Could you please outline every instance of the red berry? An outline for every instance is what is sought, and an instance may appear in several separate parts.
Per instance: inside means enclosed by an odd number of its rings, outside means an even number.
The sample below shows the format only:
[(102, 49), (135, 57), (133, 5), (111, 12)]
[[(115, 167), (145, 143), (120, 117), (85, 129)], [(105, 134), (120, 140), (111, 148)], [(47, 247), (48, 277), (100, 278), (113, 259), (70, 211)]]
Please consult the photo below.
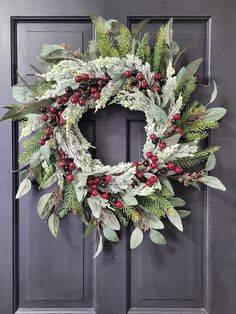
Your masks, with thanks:
[(92, 196), (96, 197), (98, 195), (98, 191), (96, 190), (94, 190), (91, 192)]
[(45, 140), (44, 139), (40, 139), (38, 142), (39, 145), (43, 146), (45, 144)]
[(160, 86), (156, 86), (156, 91), (159, 92), (161, 91), (161, 87)]
[(74, 162), (70, 162), (69, 165), (69, 170), (72, 171), (74, 170), (76, 166)]
[(58, 114), (58, 116), (61, 116), (63, 113), (63, 111), (59, 111)]
[(156, 136), (153, 132), (150, 136), (151, 141), (152, 140), (155, 140), (156, 138)]
[(65, 161), (61, 161), (58, 163), (59, 167), (60, 167), (64, 168), (65, 166)]
[(52, 120), (56, 120), (57, 116), (57, 114), (53, 113), (52, 115), (51, 113), (51, 118)]
[(97, 177), (93, 180), (97, 183), (98, 183), (102, 180), (98, 177)]
[(81, 92), (80, 91), (76, 91), (74, 94), (75, 97), (79, 98), (81, 96)]
[(150, 166), (151, 166), (152, 169), (156, 169), (158, 166), (157, 162), (152, 162)]
[(153, 154), (151, 151), (148, 151), (146, 154), (147, 157), (150, 158), (154, 155)]
[(112, 176), (111, 175), (107, 175), (105, 178), (106, 183), (107, 182), (111, 182), (112, 180)]
[(63, 102), (64, 102), (62, 97), (58, 97), (56, 101), (59, 105), (63, 104)]
[(123, 203), (121, 201), (117, 201), (116, 204), (116, 205), (118, 208), (122, 208), (123, 207)]
[(179, 128), (175, 128), (175, 131), (180, 134), (182, 134), (183, 130), (184, 129), (177, 127)]
[(105, 83), (101, 78), (99, 81), (98, 79), (98, 84), (101, 88), (102, 87), (106, 84)]
[(81, 106), (85, 106), (86, 102), (84, 98), (80, 98), (82, 99), (79, 99), (79, 105)]
[(155, 81), (156, 80), (160, 80), (161, 78), (161, 74), (159, 73), (154, 73), (153, 77)]
[(78, 98), (77, 97), (73, 95), (73, 97), (72, 95), (70, 99), (73, 104), (77, 104), (78, 102)]
[(89, 79), (89, 75), (87, 73), (83, 73), (85, 74), (82, 74), (81, 78), (82, 76), (82, 80), (86, 80), (85, 81)]
[(136, 79), (140, 81), (144, 80), (144, 76), (141, 72), (137, 73), (136, 78)]
[(137, 172), (136, 175), (139, 179), (143, 178), (143, 173), (141, 172)]
[(92, 87), (90, 90), (91, 94), (93, 94), (97, 92), (97, 91), (96, 87)]
[(174, 170), (175, 168), (175, 164), (172, 162), (171, 162), (167, 164), (167, 169), (170, 170)]
[(144, 80), (140, 82), (140, 88), (142, 89), (146, 89), (147, 87), (148, 86), (146, 81)]
[(52, 114), (56, 114), (57, 112), (57, 111), (55, 107), (50, 107), (50, 111)]
[(45, 131), (45, 135), (48, 136), (52, 135), (53, 133), (52, 129), (51, 128), (47, 128)]
[(158, 157), (155, 155), (154, 154), (151, 158), (151, 161), (155, 162), (158, 161)]
[(127, 70), (124, 72), (124, 76), (127, 78), (130, 78), (132, 75), (132, 71), (131, 70)]
[(161, 151), (165, 149), (167, 146), (165, 142), (160, 142), (159, 145), (159, 147)]
[(61, 98), (63, 98), (63, 102), (67, 102), (68, 100), (68, 99), (67, 95), (65, 95)]
[(133, 161), (132, 163), (132, 167), (137, 167), (139, 165), (138, 161)]
[(49, 117), (47, 114), (43, 114), (41, 118), (42, 118), (43, 121), (47, 121), (49, 118)]
[(152, 184), (156, 183), (158, 180), (156, 176), (151, 176), (149, 180)]
[(103, 200), (104, 199), (108, 199), (108, 194), (104, 192), (102, 195)]
[(177, 174), (181, 174), (183, 171), (182, 167), (178, 166), (176, 166), (175, 169), (175, 173)]
[(76, 75), (78, 76), (75, 76), (75, 80), (77, 83), (81, 82), (82, 79), (80, 75)]
[(149, 179), (145, 184), (149, 187), (153, 186), (152, 185), (152, 183)]
[(95, 99), (99, 99), (100, 97), (100, 93), (99, 92), (95, 92), (93, 95), (94, 100)]
[(110, 78), (108, 74), (106, 74), (103, 76), (103, 80), (106, 82), (109, 82)]
[(64, 126), (66, 122), (63, 118), (60, 118), (59, 120), (59, 124), (60, 126)]
[(68, 174), (66, 178), (67, 178), (67, 181), (71, 181), (70, 182), (74, 180), (74, 175), (72, 174)]
[(91, 179), (89, 181), (88, 179), (88, 184), (91, 185), (95, 182)]
[(181, 118), (181, 117), (180, 113), (176, 113), (173, 117), (174, 120), (180, 120)]
[(93, 183), (91, 187), (92, 189), (96, 190), (97, 188), (97, 184)]

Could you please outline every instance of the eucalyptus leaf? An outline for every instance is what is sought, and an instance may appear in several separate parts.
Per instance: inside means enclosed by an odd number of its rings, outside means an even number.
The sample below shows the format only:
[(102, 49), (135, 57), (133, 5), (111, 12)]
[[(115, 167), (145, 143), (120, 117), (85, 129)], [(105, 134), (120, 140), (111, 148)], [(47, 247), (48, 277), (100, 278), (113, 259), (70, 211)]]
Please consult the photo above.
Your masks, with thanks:
[(46, 142), (45, 145), (44, 145), (40, 147), (40, 151), (42, 155), (44, 160), (48, 162), (49, 162), (50, 154), (50, 147), (48, 142)]
[(137, 227), (133, 230), (133, 231), (131, 235), (130, 242), (130, 247), (131, 249), (135, 249), (137, 247), (142, 243), (143, 239), (143, 234), (142, 230)]
[(29, 164), (30, 162), (30, 167), (32, 168), (37, 166), (41, 163), (41, 159), (40, 158), (41, 154), (40, 151), (38, 151), (34, 153), (30, 159)]
[(57, 173), (53, 173), (53, 175), (43, 184), (42, 185), (42, 189), (46, 189), (53, 185), (58, 179), (58, 175)]
[(182, 207), (186, 205), (184, 204), (186, 204), (184, 200), (178, 197), (170, 197), (169, 199), (173, 207)]
[(106, 227), (103, 228), (103, 233), (105, 238), (110, 241), (115, 242), (119, 242), (119, 238), (116, 232), (112, 229), (106, 226)]
[(84, 198), (85, 195), (87, 191), (84, 187), (80, 186), (76, 186), (75, 184), (75, 188), (77, 199), (80, 203)]
[(192, 76), (196, 73), (199, 67), (202, 62), (202, 60), (204, 59), (201, 58), (197, 59), (193, 61), (186, 66), (186, 71), (184, 75), (182, 76), (182, 80), (184, 81), (191, 77)]
[(181, 218), (184, 218), (190, 215), (191, 213), (191, 211), (185, 210), (178, 210), (178, 212)]
[(164, 29), (164, 41), (166, 45), (170, 47), (172, 42), (173, 36), (173, 18), (171, 18), (165, 26)]
[(129, 206), (135, 205), (139, 204), (138, 203), (137, 199), (133, 196), (128, 194), (126, 194), (121, 198), (124, 200), (125, 204)]
[(89, 236), (91, 233), (92, 235), (92, 233), (96, 227), (96, 225), (95, 224), (90, 222), (87, 226), (87, 227), (84, 234), (84, 238)]
[(173, 189), (172, 184), (171, 184), (169, 179), (165, 177), (161, 177), (160, 175), (159, 179), (164, 186), (168, 189), (172, 196), (176, 195), (175, 194)]
[(26, 86), (16, 85), (12, 87), (12, 95), (14, 99), (21, 103), (27, 103), (33, 101), (34, 97), (33, 97), (31, 92), (30, 91)]
[(102, 237), (100, 234), (99, 238), (99, 242), (96, 253), (94, 253), (96, 254), (92, 257), (95, 258), (102, 252), (103, 244)]
[(181, 134), (175, 134), (165, 139), (165, 144), (166, 142), (167, 146), (171, 146), (177, 144), (179, 141), (181, 137)]
[(217, 121), (221, 119), (226, 113), (226, 109), (221, 107), (215, 107), (217, 108), (213, 108), (206, 110), (204, 114), (202, 115), (202, 119), (206, 121)]
[(156, 121), (161, 124), (165, 124), (165, 123), (167, 120), (168, 119), (166, 114), (164, 110), (158, 106), (156, 105), (152, 105), (151, 109), (152, 111), (153, 116)]
[(97, 198), (93, 197), (89, 197), (87, 200), (88, 204), (91, 209), (92, 213), (95, 216), (93, 217), (99, 218), (101, 213), (101, 209), (102, 209), (100, 201)]
[(209, 103), (207, 105), (211, 104), (216, 99), (217, 95), (217, 86), (215, 81), (213, 79), (213, 90)]
[(193, 186), (199, 190), (200, 192), (200, 188), (198, 183), (194, 181), (192, 182), (190, 182), (189, 185)]
[(182, 232), (183, 231), (183, 227), (181, 219), (179, 214), (173, 207), (172, 209), (167, 211), (167, 216), (169, 220), (176, 228)]
[(110, 210), (106, 209), (103, 209), (102, 212), (101, 218), (106, 226), (107, 226), (114, 230), (120, 230), (120, 224), (114, 213)]
[(48, 220), (48, 226), (51, 233), (54, 237), (57, 237), (59, 229), (59, 217), (54, 213), (52, 214), (51, 214)]
[(18, 190), (16, 194), (16, 199), (18, 199), (27, 193), (31, 190), (31, 185), (32, 187), (30, 179), (27, 177), (23, 179), (19, 186)]
[(44, 219), (48, 214), (52, 208), (52, 203), (51, 196), (52, 198), (52, 193), (47, 193), (43, 195), (42, 195), (39, 200), (38, 202), (37, 209), (38, 214), (41, 219)]
[(32, 168), (34, 175), (35, 178), (38, 184), (40, 185), (42, 180), (42, 168), (41, 164), (38, 164), (38, 165)]
[(150, 20), (149, 18), (146, 18), (144, 19), (137, 24), (136, 26), (132, 27), (131, 34), (133, 38), (136, 38), (140, 32), (143, 28)]
[(150, 238), (153, 243), (161, 245), (165, 245), (166, 243), (166, 241), (163, 235), (159, 232), (155, 230), (150, 230), (149, 235)]
[(153, 215), (151, 215), (147, 217), (147, 222), (150, 228), (153, 229), (164, 229), (164, 225), (160, 219)]
[(210, 171), (215, 167), (216, 163), (216, 158), (214, 154), (215, 153), (211, 153), (208, 158), (207, 161), (205, 168), (206, 171)]
[(210, 187), (224, 191), (226, 191), (226, 188), (218, 178), (211, 176), (205, 176), (201, 178), (201, 182), (202, 182), (208, 186), (210, 186)]

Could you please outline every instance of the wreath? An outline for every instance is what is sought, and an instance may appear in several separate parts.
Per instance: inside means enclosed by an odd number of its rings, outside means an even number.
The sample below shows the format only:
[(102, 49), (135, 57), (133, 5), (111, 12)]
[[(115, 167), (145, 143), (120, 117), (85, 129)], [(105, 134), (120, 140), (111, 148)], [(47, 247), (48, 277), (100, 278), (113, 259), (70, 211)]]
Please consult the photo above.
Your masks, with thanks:
[[(19, 102), (6, 106), (8, 110), (2, 118), (20, 121), (21, 131), (20, 139), (28, 137), (23, 144), (23, 150), (19, 157), (19, 162), (27, 165), (21, 169), (20, 184), (15, 198), (19, 198), (30, 191), (32, 184), (36, 181), (40, 189), (50, 189), (39, 198), (37, 209), (40, 218), (47, 220), (50, 232), (56, 237), (59, 229), (60, 220), (70, 213), (79, 214), (86, 226), (85, 237), (96, 229), (99, 235), (99, 243), (95, 257), (101, 252), (104, 238), (114, 242), (119, 241), (117, 231), (121, 225), (127, 226), (130, 220), (134, 225), (130, 240), (130, 247), (134, 250), (142, 241), (144, 232), (149, 232), (150, 239), (157, 244), (165, 244), (166, 240), (158, 230), (165, 228), (162, 221), (165, 217), (182, 232), (182, 219), (191, 213), (186, 210), (178, 210), (185, 205), (185, 201), (176, 196), (171, 182), (178, 181), (187, 187), (192, 186), (199, 188), (199, 182), (224, 191), (225, 187), (220, 180), (207, 173), (214, 168), (216, 161), (214, 154), (220, 147), (214, 146), (206, 147), (206, 142), (201, 140), (207, 138), (210, 130), (217, 127), (226, 110), (220, 107), (208, 109), (209, 104), (215, 100), (217, 93), (215, 81), (212, 95), (208, 104), (204, 105), (197, 101), (190, 101), (190, 97), (196, 87), (197, 80), (195, 74), (203, 59), (198, 59), (183, 67), (176, 74), (176, 65), (181, 55), (186, 49), (181, 50), (173, 39), (173, 19), (160, 28), (153, 49), (149, 45), (149, 34), (145, 33), (139, 41), (137, 36), (147, 21), (143, 21), (130, 32), (127, 27), (114, 20), (107, 21), (100, 17), (92, 16), (96, 29), (96, 40), (90, 40), (86, 55), (65, 45), (44, 45), (38, 59), (46, 70), (43, 74), (34, 67), (36, 80), (30, 84), (20, 77), (25, 86), (13, 86), (13, 97)], [(86, 111), (92, 109), (96, 111), (107, 106), (117, 106), (117, 104), (129, 109), (144, 112), (146, 119), (146, 142), (143, 148), (143, 159), (129, 162), (121, 162), (114, 166), (104, 165), (101, 160), (92, 158), (91, 152), (94, 148), (88, 140), (83, 136), (78, 127), (78, 122)], [(191, 171), (198, 163), (201, 167)]]

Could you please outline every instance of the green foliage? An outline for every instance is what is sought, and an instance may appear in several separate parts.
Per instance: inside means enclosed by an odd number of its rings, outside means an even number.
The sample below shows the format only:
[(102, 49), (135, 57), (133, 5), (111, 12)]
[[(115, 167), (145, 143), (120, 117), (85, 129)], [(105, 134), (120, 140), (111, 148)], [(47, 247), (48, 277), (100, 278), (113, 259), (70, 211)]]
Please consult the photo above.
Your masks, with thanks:
[(49, 162), (46, 166), (45, 168), (44, 166), (42, 179), (41, 181), (40, 188), (42, 188), (50, 178), (51, 178), (55, 171), (55, 167), (54, 164), (50, 163)]
[(208, 137), (208, 132), (192, 132), (194, 133), (189, 132), (184, 139), (184, 142), (191, 142), (195, 140), (198, 140), (203, 139)]
[(145, 52), (146, 48), (148, 45), (150, 37), (149, 33), (148, 32), (144, 34), (141, 40), (135, 53), (135, 55), (141, 59), (143, 60), (141, 61), (145, 61)]
[(117, 48), (119, 52), (119, 56), (121, 57), (125, 57), (126, 55), (130, 53), (131, 49), (131, 36), (129, 31), (126, 26), (122, 26), (120, 30), (120, 32), (118, 38), (118, 44)]
[(53, 84), (53, 82), (49, 82), (42, 80), (38, 80), (31, 84), (30, 89), (34, 97), (35, 96), (39, 97), (42, 96)]
[(183, 103), (185, 104), (189, 101), (191, 94), (195, 91), (196, 87), (196, 84), (197, 80), (196, 76), (190, 76), (186, 81), (184, 80), (179, 82), (177, 86), (176, 93), (175, 91), (176, 99), (177, 97), (178, 99), (180, 92), (183, 98)]
[(134, 207), (128, 206), (127, 207), (124, 203), (123, 211), (128, 218), (135, 224), (136, 224), (140, 221), (141, 217), (140, 212), (135, 209)]
[(128, 219), (125, 217), (123, 211), (118, 208), (117, 207), (115, 212), (120, 222), (123, 226), (127, 226), (128, 224)]
[(161, 62), (163, 57), (164, 49), (164, 28), (163, 25), (160, 29), (158, 34), (157, 35), (157, 39), (154, 47), (153, 60), (153, 71), (158, 72), (162, 72), (161, 69)]
[(7, 106), (2, 107), (9, 110), (1, 117), (0, 121), (2, 121), (10, 119), (13, 121), (19, 121), (23, 119), (24, 117), (23, 113), (19, 104), (11, 104)]
[(64, 195), (63, 200), (63, 204), (61, 209), (59, 213), (59, 217), (63, 217), (69, 212), (67, 211), (72, 211), (76, 212), (79, 207), (80, 207), (79, 203), (77, 199), (75, 187), (74, 187), (73, 183), (69, 182), (66, 182), (65, 185)]
[(96, 18), (94, 21), (96, 28), (96, 34), (97, 46), (101, 56), (104, 57), (117, 57), (120, 55), (119, 54), (114, 44), (113, 38), (109, 35), (108, 30), (105, 23), (103, 19), (99, 18)]
[(205, 131), (211, 129), (217, 128), (219, 125), (219, 123), (215, 121), (197, 120), (193, 122), (188, 122), (183, 125), (184, 130), (188, 132), (196, 132), (200, 133)]
[(205, 149), (201, 150), (193, 154), (193, 157), (186, 157), (179, 159), (175, 160), (176, 163), (184, 167), (192, 167), (198, 164), (207, 159), (210, 154), (215, 152), (220, 148), (217, 146), (212, 146)]
[(205, 107), (202, 105), (197, 102), (199, 101), (194, 101), (194, 102), (187, 106), (183, 112), (182, 113), (181, 123), (188, 122), (192, 122), (198, 119), (205, 111)]
[(22, 144), (23, 148), (23, 152), (19, 155), (19, 163), (23, 164), (28, 163), (33, 154), (38, 151), (40, 147), (38, 143), (39, 139), (42, 138), (43, 134), (44, 134), (44, 130), (40, 130), (33, 135), (26, 141)]

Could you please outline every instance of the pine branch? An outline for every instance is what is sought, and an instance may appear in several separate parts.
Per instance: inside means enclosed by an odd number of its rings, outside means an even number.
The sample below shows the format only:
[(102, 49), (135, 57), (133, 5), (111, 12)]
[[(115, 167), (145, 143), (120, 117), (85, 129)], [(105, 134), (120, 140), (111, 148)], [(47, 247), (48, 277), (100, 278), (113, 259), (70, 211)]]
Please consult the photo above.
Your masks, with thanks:
[(187, 133), (186, 137), (184, 138), (184, 142), (191, 142), (195, 140), (198, 140), (203, 139), (208, 137), (208, 132), (204, 132), (198, 133), (192, 132), (194, 133)]
[(118, 218), (120, 222), (123, 226), (127, 226), (128, 225), (128, 221), (127, 219), (119, 208), (115, 208), (117, 209), (115, 211)]
[(23, 148), (23, 152), (19, 155), (19, 163), (23, 164), (28, 163), (33, 154), (38, 151), (40, 147), (38, 143), (39, 139), (43, 137), (44, 132), (43, 130), (39, 130), (38, 132), (33, 135), (26, 141), (22, 144)]
[(145, 50), (148, 45), (150, 37), (149, 33), (145, 33), (142, 38), (141, 42), (140, 42), (135, 54), (138, 57), (144, 61), (145, 61)]
[(38, 80), (36, 81), (32, 84), (30, 85), (31, 91), (34, 97), (35, 96), (39, 97), (42, 96), (49, 88), (50, 90), (50, 88), (53, 84), (52, 82), (48, 82), (43, 80)]
[(197, 120), (193, 122), (188, 122), (183, 125), (183, 129), (187, 132), (196, 132), (200, 133), (205, 131), (211, 129), (217, 128), (219, 125), (220, 124), (216, 121), (198, 120)]
[(131, 49), (131, 35), (128, 29), (124, 26), (122, 26), (120, 30), (120, 33), (118, 37), (118, 44), (117, 48), (119, 52), (120, 57), (124, 57), (128, 54), (130, 53)]
[(179, 159), (178, 158), (175, 162), (179, 165), (183, 167), (188, 167), (186, 168), (192, 167), (198, 164), (207, 159), (210, 154), (215, 152), (220, 149), (219, 148), (218, 146), (212, 146), (202, 150), (201, 150), (195, 153), (193, 157), (186, 157)]
[(61, 209), (59, 213), (59, 217), (61, 218), (65, 216), (68, 212), (69, 211), (77, 212), (80, 207), (80, 205), (77, 198), (75, 189), (74, 185), (70, 182), (66, 182), (65, 187), (63, 199), (63, 204)]
[(153, 60), (153, 71), (157, 72), (161, 72), (160, 70), (160, 66), (163, 55), (164, 49), (164, 29), (163, 25), (160, 29), (158, 35), (157, 33), (157, 38), (156, 43), (154, 47)]
[(175, 94), (176, 96), (176, 100), (179, 96), (180, 94), (180, 92), (183, 98), (183, 103), (185, 104), (189, 101), (191, 94), (195, 91), (196, 87), (196, 84), (197, 80), (196, 76), (191, 76), (188, 80), (184, 81), (180, 81), (178, 84)]
[(171, 208), (172, 209), (173, 207), (169, 201), (168, 200), (167, 193), (165, 196), (165, 192), (156, 192), (158, 193), (154, 193), (145, 197), (140, 197), (139, 200), (140, 205), (141, 205), (146, 208), (146, 209), (157, 217), (159, 218), (163, 216), (165, 216), (166, 210), (170, 209)]
[(124, 205), (123, 210), (123, 211), (128, 218), (135, 224), (136, 224), (141, 220), (141, 216), (139, 212), (139, 210), (138, 212), (135, 208), (128, 206)]
[(198, 119), (205, 111), (205, 107), (202, 105), (197, 102), (199, 101), (194, 101), (194, 102), (187, 106), (185, 110), (185, 111), (182, 112), (181, 123), (188, 122), (192, 122)]
[(55, 168), (54, 164), (50, 163), (48, 164), (47, 164), (45, 168), (43, 170), (43, 175), (39, 189), (40, 188), (42, 188), (51, 177), (54, 173), (55, 172)]

